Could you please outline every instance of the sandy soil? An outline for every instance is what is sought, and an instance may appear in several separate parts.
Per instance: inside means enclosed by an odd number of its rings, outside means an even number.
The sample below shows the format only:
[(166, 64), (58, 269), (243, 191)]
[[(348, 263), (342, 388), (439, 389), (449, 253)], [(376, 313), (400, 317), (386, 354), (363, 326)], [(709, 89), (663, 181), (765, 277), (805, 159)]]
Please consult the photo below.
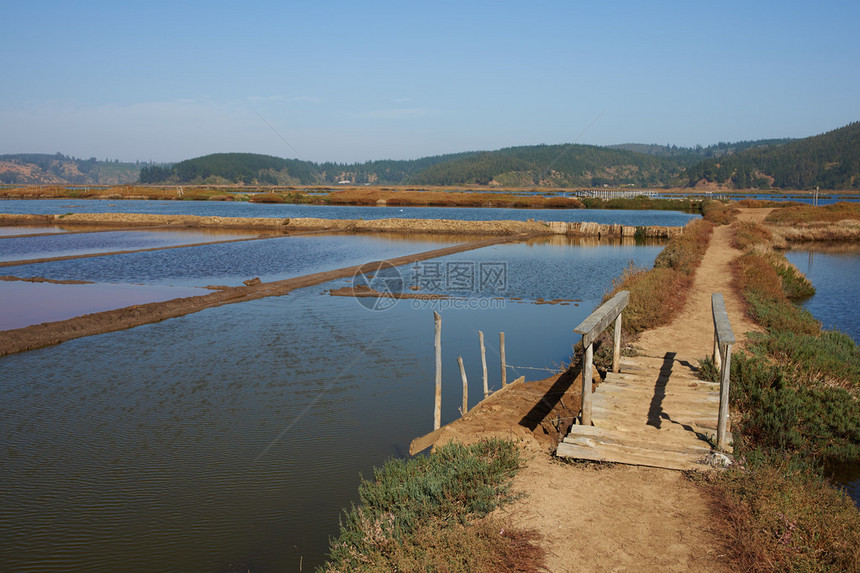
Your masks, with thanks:
[[(515, 526), (540, 531), (546, 551), (549, 572), (586, 571), (731, 571), (704, 493), (680, 472), (643, 467), (566, 462), (552, 457), (555, 442), (566, 433), (570, 420), (579, 407), (579, 382), (571, 383), (569, 373), (566, 383), (559, 377), (516, 385), (491, 398), (457, 422), (413, 442), (413, 449), (454, 439), (468, 442), (489, 435), (507, 435), (520, 439), (528, 461), (515, 480), (515, 488), (526, 497), (502, 510)], [(690, 373), (700, 359), (713, 350), (713, 332), (710, 302), (711, 293), (722, 292), (737, 340), (742, 344), (745, 332), (757, 329), (744, 315), (744, 307), (733, 286), (729, 263), (741, 253), (731, 247), (731, 230), (727, 227), (716, 227), (683, 312), (670, 325), (644, 333), (636, 344), (643, 355), (663, 359), (667, 352), (675, 352), (675, 371)], [(741, 217), (761, 221), (768, 210), (745, 210)], [(528, 424), (522, 412), (533, 412)]]

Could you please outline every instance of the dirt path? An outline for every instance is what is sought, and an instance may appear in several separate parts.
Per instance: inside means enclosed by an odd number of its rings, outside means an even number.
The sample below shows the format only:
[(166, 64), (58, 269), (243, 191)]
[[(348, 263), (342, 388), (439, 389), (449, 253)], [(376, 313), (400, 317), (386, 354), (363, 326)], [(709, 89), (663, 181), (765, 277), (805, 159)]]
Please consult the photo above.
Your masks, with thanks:
[[(719, 538), (711, 528), (712, 522), (708, 506), (700, 491), (679, 472), (649, 468), (617, 465), (610, 468), (575, 467), (553, 459), (536, 451), (527, 467), (517, 478), (517, 485), (528, 497), (507, 510), (516, 526), (538, 529), (546, 540), (549, 570), (555, 572), (591, 570), (620, 571), (719, 571), (729, 569), (721, 560), (722, 553)], [(737, 339), (743, 341), (743, 333), (757, 329), (744, 315), (742, 302), (732, 286), (730, 262), (741, 253), (731, 247), (731, 230), (727, 227), (716, 227), (707, 252), (695, 278), (693, 288), (683, 311), (672, 324), (644, 333), (637, 343), (644, 355), (662, 362), (667, 352), (676, 352), (673, 372), (689, 375), (693, 366), (714, 347), (710, 301), (711, 293), (722, 292)], [(745, 213), (746, 217), (764, 217), (762, 213)]]
[[(666, 352), (677, 352), (676, 361), (693, 364), (713, 350), (713, 334), (711, 308), (711, 293), (722, 293), (736, 339), (742, 342), (744, 333), (759, 329), (756, 325), (746, 318), (741, 297), (734, 290), (730, 262), (742, 253), (731, 246), (731, 229), (722, 225), (714, 229), (708, 249), (700, 267), (696, 272), (693, 286), (683, 311), (670, 325), (645, 332), (640, 337), (637, 346), (642, 348), (645, 356), (662, 359)], [(743, 213), (749, 217), (759, 216), (759, 213)]]
[[(529, 462), (515, 479), (515, 488), (526, 497), (502, 510), (515, 526), (540, 531), (547, 554), (547, 567), (550, 572), (613, 571), (680, 571), (709, 572), (730, 570), (706, 500), (699, 489), (677, 471), (634, 466), (569, 463), (553, 458), (540, 429), (578, 409), (578, 383), (559, 384), (558, 377), (539, 382), (530, 382), (509, 390), (509, 397), (479, 409), (440, 432), (441, 442), (454, 437), (466, 441), (486, 435), (505, 434), (521, 439)], [(637, 343), (643, 356), (635, 360), (662, 364), (668, 351), (675, 353), (672, 375), (689, 376), (699, 360), (713, 350), (713, 331), (710, 301), (711, 293), (722, 292), (737, 340), (742, 343), (744, 333), (757, 329), (744, 315), (742, 301), (733, 288), (730, 262), (741, 253), (731, 246), (731, 228), (716, 227), (684, 309), (670, 325), (644, 333)], [(528, 394), (561, 386), (559, 405), (547, 404), (545, 421), (531, 432), (519, 420), (528, 403)], [(748, 210), (741, 214), (743, 219), (760, 220), (767, 210)], [(523, 401), (518, 409), (512, 406)]]

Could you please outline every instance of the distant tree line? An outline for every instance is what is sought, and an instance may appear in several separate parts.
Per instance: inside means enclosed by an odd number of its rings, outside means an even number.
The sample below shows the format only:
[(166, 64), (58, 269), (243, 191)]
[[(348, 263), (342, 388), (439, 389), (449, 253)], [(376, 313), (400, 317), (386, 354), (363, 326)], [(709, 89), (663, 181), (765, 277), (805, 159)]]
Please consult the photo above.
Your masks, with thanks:
[(823, 189), (841, 189), (860, 188), (860, 122), (853, 122), (845, 127), (823, 134), (774, 146), (753, 147), (732, 155), (702, 161), (687, 170), (688, 182), (691, 186), (702, 180), (726, 184), (739, 188), (752, 188), (810, 189), (817, 186)]

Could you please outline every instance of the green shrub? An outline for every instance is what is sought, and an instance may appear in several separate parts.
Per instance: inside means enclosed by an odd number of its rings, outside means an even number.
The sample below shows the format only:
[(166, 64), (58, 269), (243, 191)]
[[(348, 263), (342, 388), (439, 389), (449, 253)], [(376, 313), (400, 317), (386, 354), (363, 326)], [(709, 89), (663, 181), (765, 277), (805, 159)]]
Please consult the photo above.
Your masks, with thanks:
[(818, 335), (804, 334), (785, 329), (764, 335), (754, 334), (750, 336), (750, 350), (758, 354), (771, 357), (791, 370), (795, 381), (806, 386), (836, 386), (851, 390), (860, 390), (860, 349), (849, 335), (835, 331), (826, 331)]
[(745, 293), (745, 298), (752, 314), (763, 327), (773, 332), (786, 331), (801, 334), (816, 334), (820, 332), (820, 323), (805, 309), (800, 308), (785, 300), (773, 299), (760, 292), (753, 291)]
[[(330, 544), (330, 560), (325, 567), (325, 571), (380, 571), (403, 570), (467, 570), (461, 566), (472, 558), (492, 562), (490, 557), (476, 555), (483, 552), (488, 540), (478, 520), (503, 503), (515, 498), (511, 491), (511, 480), (520, 467), (519, 451), (512, 441), (493, 439), (466, 446), (455, 443), (445, 445), (429, 456), (403, 460), (391, 460), (375, 471), (373, 481), (363, 480), (359, 488), (360, 505), (352, 507), (343, 518), (339, 537)], [(499, 536), (489, 545), (499, 550), (498, 544), (508, 545), (518, 539), (522, 540), (522, 535), (512, 533), (507, 539)], [(437, 551), (441, 547), (447, 547), (451, 551)]]

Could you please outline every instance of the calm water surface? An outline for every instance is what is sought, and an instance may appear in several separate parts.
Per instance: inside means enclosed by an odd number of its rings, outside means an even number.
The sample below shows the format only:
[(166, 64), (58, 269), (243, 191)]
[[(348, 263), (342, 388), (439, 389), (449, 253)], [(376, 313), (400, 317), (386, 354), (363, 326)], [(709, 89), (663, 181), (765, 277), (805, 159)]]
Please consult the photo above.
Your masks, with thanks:
[(20, 281), (0, 281), (0, 330), (16, 329), (31, 325), (68, 319), (81, 315), (148, 303), (165, 301), (177, 298), (204, 295), (212, 291), (198, 288), (161, 286), (145, 286), (129, 284), (63, 284), (35, 283)]
[(47, 233), (62, 233), (66, 230), (55, 226), (5, 226), (0, 226), (0, 237), (3, 237), (15, 235), (25, 235)]
[(0, 200), (0, 212), (14, 214), (104, 213), (108, 212), (237, 217), (269, 217), (273, 218), (304, 217), (315, 217), (333, 219), (360, 219), (405, 218), (471, 220), (517, 220), (524, 221), (530, 219), (549, 221), (612, 223), (635, 226), (655, 225), (660, 226), (682, 226), (698, 216), (674, 211), (642, 211), (575, 209), (518, 209), (496, 208), (419, 207), (333, 206), (278, 204), (257, 204), (246, 202), (117, 200), (89, 200), (47, 199), (43, 200)]
[(0, 241), (0, 261), (11, 261), (129, 250), (164, 247), (188, 244), (229, 240), (255, 236), (254, 234), (243, 232), (226, 233), (220, 230), (209, 232), (205, 230), (142, 230), (138, 231), (116, 231), (92, 233), (70, 234), (59, 233), (53, 235), (34, 237), (11, 237)]
[(3, 273), (21, 277), (40, 276), (56, 280), (75, 280), (184, 286), (199, 286), (216, 285), (239, 286), (245, 280), (259, 276), (264, 281), (271, 281), (361, 264), (370, 260), (384, 259), (436, 249), (467, 241), (471, 238), (452, 235), (427, 235), (422, 238), (393, 234), (374, 233), (361, 235), (331, 235), (289, 236), (223, 244), (201, 245), (187, 248), (126, 254), (4, 267)]
[(838, 330), (849, 334), (856, 342), (860, 340), (860, 247), (851, 245), (829, 246), (818, 245), (805, 248), (794, 248), (786, 253), (786, 258), (808, 277), (816, 289), (816, 293), (802, 304), (827, 328)]
[[(71, 341), (57, 346), (0, 358), (0, 476), (0, 558), (7, 570), (70, 571), (298, 571), (300, 562), (306, 572), (323, 560), (328, 537), (337, 533), (340, 510), (356, 499), (358, 476), (392, 456), (405, 456), (411, 439), (432, 429), (433, 377), (433, 322), (431, 308), (404, 299), (387, 311), (370, 311), (352, 298), (327, 296), (326, 291), (343, 283), (339, 281), (277, 297), (220, 307), (142, 327)], [(610, 282), (632, 260), (642, 266), (651, 264), (660, 246), (622, 246), (572, 247), (549, 241), (522, 245), (503, 245), (448, 257), (443, 263), (507, 263), (505, 282), (492, 288), (460, 288), (461, 300), (477, 301), (473, 307), (438, 306), (443, 318), (443, 424), (455, 419), (461, 397), (456, 355), (464, 356), (473, 398), (480, 395), (480, 364), (477, 329), (486, 332), (491, 385), (499, 387), (498, 331), (506, 331), (508, 379), (523, 374), (529, 379), (544, 378), (550, 369), (567, 361), (576, 338), (571, 329), (595, 307)], [(508, 297), (534, 297), (580, 299), (579, 306), (521, 305)]]
[[(803, 248), (794, 248), (786, 253), (786, 257), (808, 277), (816, 288), (816, 293), (802, 304), (828, 329), (835, 329), (850, 335), (855, 342), (860, 341), (860, 263), (860, 246), (843, 244), (834, 246), (814, 245)], [(860, 462), (836, 469), (834, 478), (845, 487), (858, 506), (860, 506)]]

